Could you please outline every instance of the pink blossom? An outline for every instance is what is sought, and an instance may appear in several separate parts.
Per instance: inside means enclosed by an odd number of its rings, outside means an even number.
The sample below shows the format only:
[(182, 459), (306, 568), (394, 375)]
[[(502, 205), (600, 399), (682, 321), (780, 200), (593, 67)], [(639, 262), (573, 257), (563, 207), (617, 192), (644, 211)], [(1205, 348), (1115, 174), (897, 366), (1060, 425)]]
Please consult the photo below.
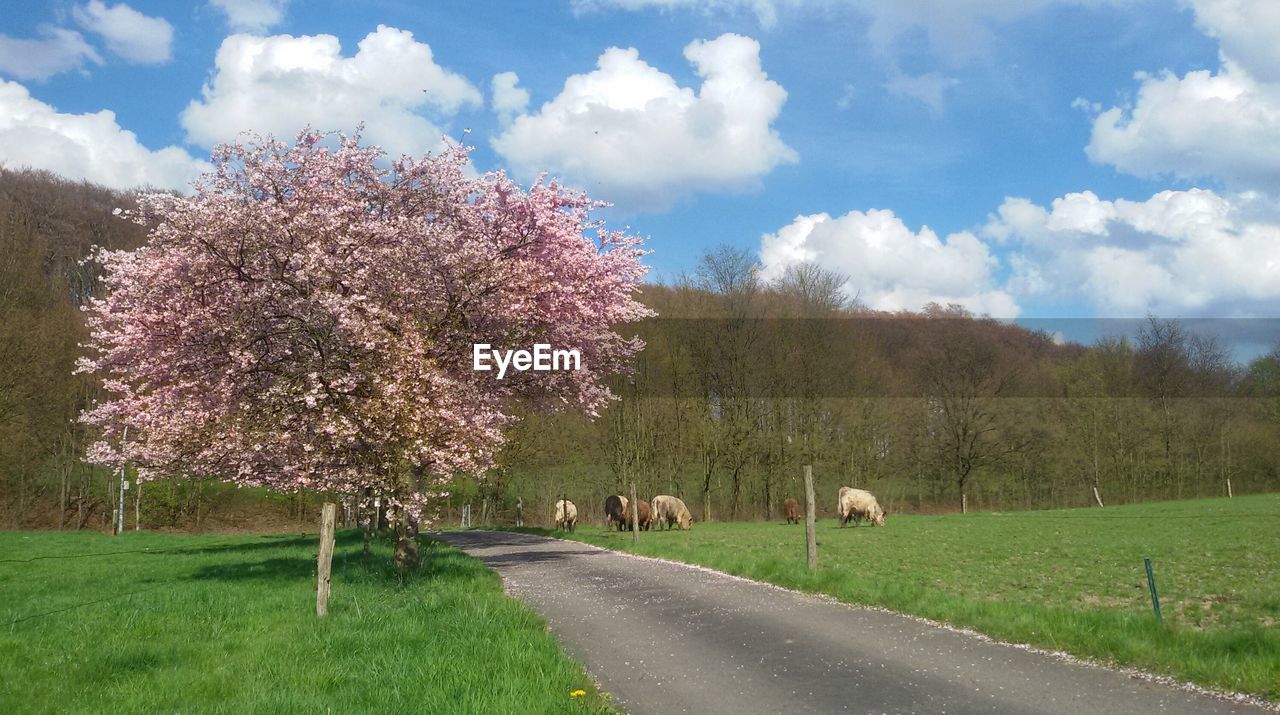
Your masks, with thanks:
[[(186, 474), (284, 490), (304, 487), (358, 494), (369, 486), (395, 504), (419, 512), (450, 477), (487, 469), (513, 421), (512, 407), (521, 400), (552, 410), (564, 404), (593, 415), (613, 397), (602, 380), (625, 370), (642, 344), (615, 329), (650, 314), (634, 297), (645, 270), (638, 238), (607, 229), (589, 216), (599, 203), (541, 179), (525, 192), (501, 173), (467, 177), (465, 149), (382, 165), (383, 152), (341, 135), (332, 149), (314, 132), (303, 131), (293, 146), (271, 140), (215, 148), (213, 171), (198, 181), (193, 196), (149, 195), (129, 218), (150, 227), (148, 242), (134, 252), (97, 251), (108, 292), (86, 308), (91, 337), (77, 369), (100, 376), (106, 397), (81, 417), (102, 432), (88, 450), (89, 460), (106, 465), (136, 464), (143, 479)], [(537, 342), (581, 351), (582, 370), (523, 374), (500, 381), (471, 367), (472, 343), (521, 348)]]

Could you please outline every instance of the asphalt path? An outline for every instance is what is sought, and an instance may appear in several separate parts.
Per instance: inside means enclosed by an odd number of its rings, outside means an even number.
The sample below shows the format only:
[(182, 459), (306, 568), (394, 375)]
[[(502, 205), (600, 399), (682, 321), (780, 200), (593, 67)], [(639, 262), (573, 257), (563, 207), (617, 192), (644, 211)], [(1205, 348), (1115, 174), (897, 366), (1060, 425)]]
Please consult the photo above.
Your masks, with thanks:
[(1112, 715), (1131, 713), (1262, 713), (1262, 708), (1201, 695), (1096, 666), (1075, 663), (878, 610), (855, 607), (695, 567), (619, 553), (576, 542), (510, 532), (472, 531), (433, 534), (485, 562), (501, 576), (508, 592), (541, 614), (568, 653), (586, 664), (589, 672), (629, 713), (1105, 713)]

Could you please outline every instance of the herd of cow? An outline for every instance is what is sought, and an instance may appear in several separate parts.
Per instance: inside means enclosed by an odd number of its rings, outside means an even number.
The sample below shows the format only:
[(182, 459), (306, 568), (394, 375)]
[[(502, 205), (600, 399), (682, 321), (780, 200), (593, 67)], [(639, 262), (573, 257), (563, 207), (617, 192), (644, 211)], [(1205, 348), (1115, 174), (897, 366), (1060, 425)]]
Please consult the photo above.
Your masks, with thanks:
[[(693, 520), (691, 513), (681, 499), (668, 495), (657, 495), (649, 502), (639, 498), (635, 515), (637, 528), (648, 531), (653, 524), (669, 529), (675, 527), (685, 531), (691, 527)], [(838, 519), (842, 528), (851, 520), (856, 526), (864, 520), (878, 526), (886, 525), (885, 513), (878, 503), (874, 495), (867, 491), (844, 486), (840, 488), (838, 495)], [(611, 495), (604, 500), (605, 525), (615, 525), (620, 531), (630, 527), (632, 519), (630, 500), (620, 495)], [(572, 501), (561, 499), (556, 504), (554, 521), (556, 529), (574, 531), (578, 517), (578, 510)], [(801, 522), (800, 504), (794, 498), (786, 498), (783, 503), (784, 515), (788, 524)]]

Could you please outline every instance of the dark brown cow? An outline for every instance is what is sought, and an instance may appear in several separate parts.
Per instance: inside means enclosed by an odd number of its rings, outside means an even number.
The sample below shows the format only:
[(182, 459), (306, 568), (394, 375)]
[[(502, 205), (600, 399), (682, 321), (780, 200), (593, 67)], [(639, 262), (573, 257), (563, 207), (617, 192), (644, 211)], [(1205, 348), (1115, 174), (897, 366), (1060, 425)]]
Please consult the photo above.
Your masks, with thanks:
[(627, 526), (624, 514), (628, 499), (619, 495), (612, 495), (606, 498), (604, 508), (605, 514), (606, 526), (615, 525), (620, 532)]
[(800, 524), (800, 508), (797, 500), (792, 498), (786, 498), (783, 503), (783, 509), (787, 524)]
[[(651, 509), (649, 503), (642, 499), (638, 499), (638, 525), (639, 529), (647, 531), (650, 527), (651, 523)], [(631, 518), (630, 505), (626, 504), (623, 511), (624, 528), (629, 529), (631, 525)]]

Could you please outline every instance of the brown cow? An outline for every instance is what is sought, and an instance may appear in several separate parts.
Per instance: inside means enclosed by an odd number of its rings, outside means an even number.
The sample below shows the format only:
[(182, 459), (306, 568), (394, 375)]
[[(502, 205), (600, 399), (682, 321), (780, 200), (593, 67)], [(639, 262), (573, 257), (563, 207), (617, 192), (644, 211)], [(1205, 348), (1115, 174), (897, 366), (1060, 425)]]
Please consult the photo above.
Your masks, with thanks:
[(783, 509), (787, 524), (800, 524), (800, 508), (797, 500), (792, 498), (786, 498), (783, 503)]
[(619, 531), (625, 530), (627, 523), (624, 514), (628, 499), (620, 495), (611, 495), (606, 500), (604, 507), (606, 524), (606, 528), (611, 524), (615, 525)]
[[(648, 502), (642, 499), (638, 499), (638, 525), (639, 529), (647, 531), (651, 525), (652, 514), (650, 506)], [(625, 503), (622, 515), (626, 529), (631, 528), (631, 505)]]

